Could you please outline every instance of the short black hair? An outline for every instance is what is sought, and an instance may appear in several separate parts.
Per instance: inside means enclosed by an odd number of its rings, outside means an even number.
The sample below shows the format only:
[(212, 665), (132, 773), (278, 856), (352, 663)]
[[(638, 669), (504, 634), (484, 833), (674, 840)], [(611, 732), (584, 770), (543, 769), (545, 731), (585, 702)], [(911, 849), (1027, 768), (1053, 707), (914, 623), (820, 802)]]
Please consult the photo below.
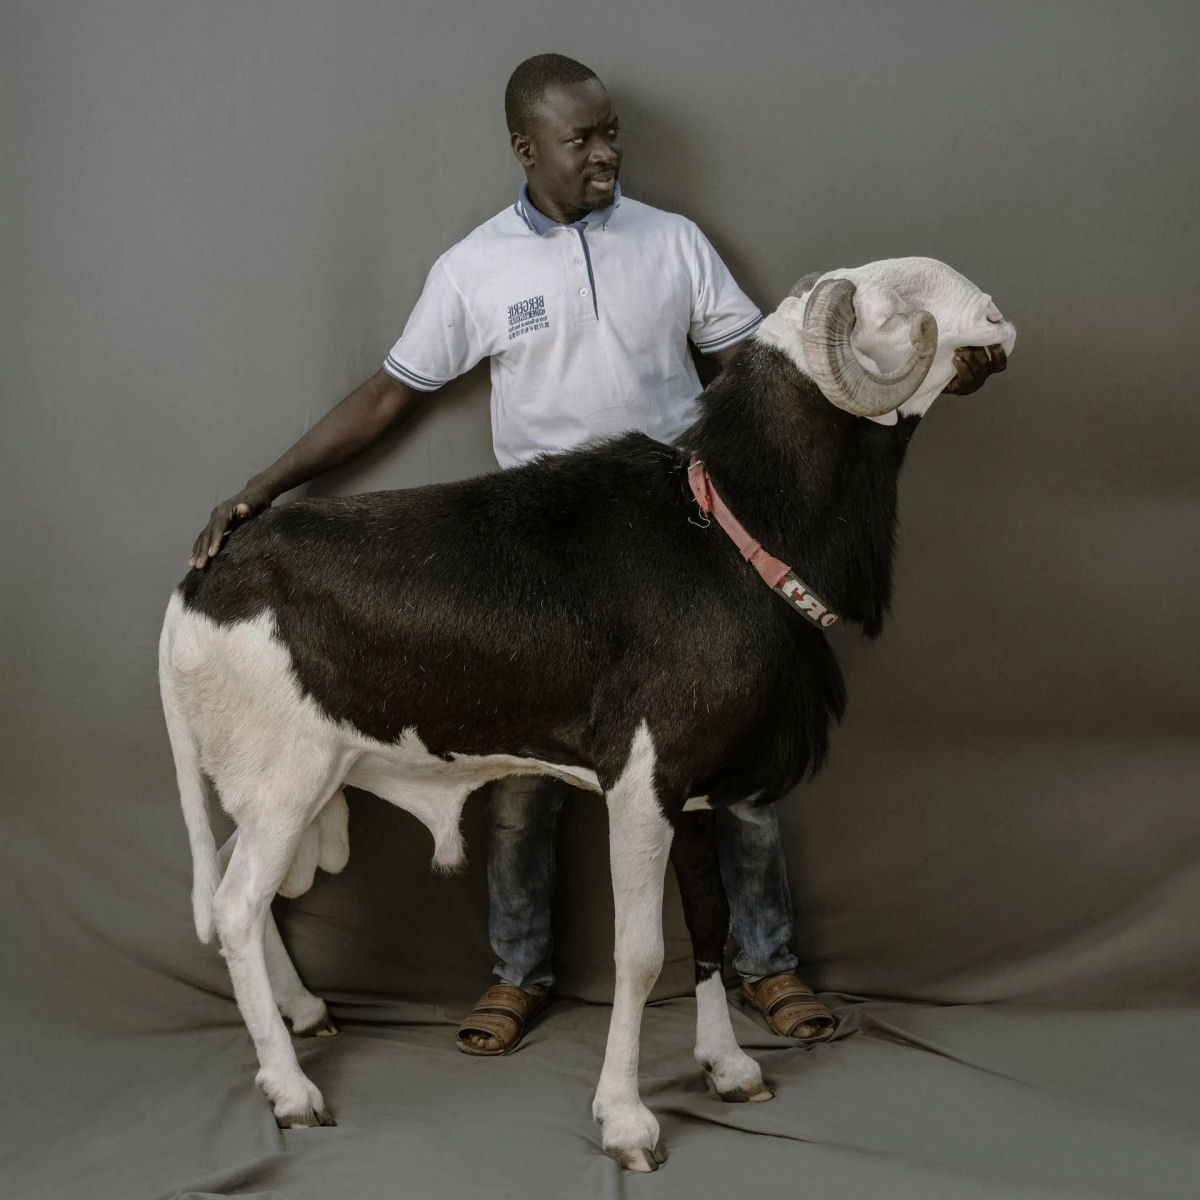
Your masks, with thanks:
[(504, 100), (506, 121), (510, 132), (527, 132), (544, 93), (551, 87), (576, 83), (596, 78), (596, 73), (580, 62), (556, 53), (544, 53), (526, 59), (515, 68), (506, 86)]

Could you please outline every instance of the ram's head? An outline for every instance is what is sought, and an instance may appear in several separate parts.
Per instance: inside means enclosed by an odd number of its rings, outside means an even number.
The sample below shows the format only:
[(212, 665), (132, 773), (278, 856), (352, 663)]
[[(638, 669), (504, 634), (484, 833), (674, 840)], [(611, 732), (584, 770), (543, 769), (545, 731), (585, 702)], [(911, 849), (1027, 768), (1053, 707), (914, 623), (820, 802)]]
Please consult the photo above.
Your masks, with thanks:
[(775, 314), (794, 331), (798, 359), (832, 403), (858, 416), (878, 417), (898, 411), (907, 415), (922, 414), (956, 374), (952, 361), (956, 349), (967, 346), (1000, 347), (1007, 354), (1012, 352), (1017, 332), (988, 295), (947, 265), (931, 258), (913, 257), (880, 261), (855, 268), (816, 273), (801, 278)]

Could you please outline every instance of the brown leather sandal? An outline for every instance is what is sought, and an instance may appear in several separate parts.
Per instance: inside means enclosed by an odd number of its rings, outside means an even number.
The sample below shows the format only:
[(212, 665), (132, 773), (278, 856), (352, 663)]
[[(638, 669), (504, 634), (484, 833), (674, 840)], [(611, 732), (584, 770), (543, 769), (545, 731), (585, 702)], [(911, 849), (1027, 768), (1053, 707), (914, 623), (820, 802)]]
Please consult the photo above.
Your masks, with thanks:
[(826, 1040), (834, 1032), (835, 1022), (833, 1015), (796, 973), (790, 971), (761, 979), (753, 983), (747, 981), (742, 984), (742, 992), (752, 1006), (764, 1016), (769, 1027), (775, 1034), (809, 1043)]
[[(459, 1026), (456, 1037), (458, 1048), (466, 1054), (485, 1056), (505, 1054), (515, 1049), (536, 1016), (550, 1003), (551, 995), (549, 991), (533, 994), (513, 985), (499, 984), (488, 988), (480, 997), (473, 1009)], [(482, 1034), (496, 1038), (501, 1043), (498, 1049), (479, 1049), (466, 1040), (469, 1034)]]

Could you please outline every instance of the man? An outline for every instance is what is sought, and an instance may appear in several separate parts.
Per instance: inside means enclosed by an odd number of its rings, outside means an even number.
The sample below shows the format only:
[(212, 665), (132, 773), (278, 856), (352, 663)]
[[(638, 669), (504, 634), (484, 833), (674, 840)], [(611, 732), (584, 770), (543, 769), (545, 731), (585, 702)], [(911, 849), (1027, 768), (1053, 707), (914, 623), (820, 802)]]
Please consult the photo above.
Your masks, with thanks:
[[(279, 494), (349, 459), (375, 440), (419, 399), (489, 356), (491, 365), (493, 442), (498, 462), (506, 468), (594, 437), (636, 428), (668, 442), (689, 425), (700, 388), (687, 340), (722, 365), (762, 319), (694, 223), (620, 196), (618, 121), (604, 86), (588, 68), (560, 55), (543, 53), (517, 66), (506, 88), (505, 106), (512, 148), (527, 177), (516, 202), (479, 227), (435, 262), (409, 321), (381, 370), (339, 403), (285, 454), (215, 510), (193, 546), (192, 565), (201, 569), (217, 552), (227, 528), (266, 509)], [(459, 1029), (458, 1046), (469, 1054), (500, 1054), (513, 1049), (548, 1000), (552, 983), (550, 913), (554, 876), (554, 836), (567, 785), (548, 779), (511, 778), (492, 786), (488, 859), (489, 928), (500, 984), (487, 989)], [(791, 904), (775, 807), (740, 805), (717, 813), (720, 857), (745, 993), (776, 1033), (809, 1041), (829, 1035), (833, 1017), (795, 973), (796, 959), (790, 950)], [(959, 391), (974, 390), (992, 367), (984, 354), (962, 353)]]

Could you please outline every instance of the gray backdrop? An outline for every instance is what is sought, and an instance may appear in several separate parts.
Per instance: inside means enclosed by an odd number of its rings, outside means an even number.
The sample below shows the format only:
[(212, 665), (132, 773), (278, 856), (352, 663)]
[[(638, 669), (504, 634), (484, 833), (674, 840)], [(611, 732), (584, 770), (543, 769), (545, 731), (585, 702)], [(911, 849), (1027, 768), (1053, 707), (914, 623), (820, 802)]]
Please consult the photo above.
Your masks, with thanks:
[[(812, 1182), (826, 1197), (1195, 1195), (1200, 869), (1197, 823), (1197, 418), (1192, 356), (1198, 266), (1195, 4), (800, 4), (464, 2), (0, 3), (0, 397), (3, 411), (4, 851), (0, 937), (8, 1093), (4, 1190), (23, 1196), (386, 1195), (434, 1185), (453, 1195), (708, 1194), (720, 1184)], [(601, 1153), (586, 1110), (603, 1043), (611, 943), (603, 806), (582, 795), (564, 830), (558, 944), (563, 1001), (514, 1057), (469, 1061), (451, 1048), (453, 1023), (488, 978), (480, 798), (467, 809), (472, 869), (453, 880), (428, 875), (429, 837), (413, 820), (360, 793), (352, 801), (352, 864), (280, 914), (307, 981), (332, 997), (343, 1037), (305, 1045), (301, 1059), (339, 1113), (339, 1129), (279, 1134), (252, 1084), (253, 1058), (219, 958), (190, 935), (188, 855), (156, 693), (155, 646), (162, 611), (205, 514), (381, 363), (437, 253), (510, 200), (521, 177), (507, 147), (500, 96), (516, 61), (549, 48), (586, 60), (610, 86), (625, 129), (627, 194), (696, 218), (763, 308), (805, 271), (915, 252), (945, 259), (990, 291), (1020, 332), (1010, 371), (970, 399), (939, 401), (907, 460), (894, 620), (874, 646), (840, 637), (852, 700), (826, 774), (784, 803), (802, 968), (844, 1016), (839, 1041), (803, 1055), (738, 1015), (778, 1094), (773, 1104), (735, 1109), (705, 1098), (688, 1056), (690, 965), (676, 898), (668, 899), (668, 962), (646, 1025), (644, 1093), (663, 1121), (673, 1160), (652, 1180), (623, 1180)], [(430, 398), (408, 427), (319, 487), (341, 492), (446, 480), (492, 468), (484, 370)]]

